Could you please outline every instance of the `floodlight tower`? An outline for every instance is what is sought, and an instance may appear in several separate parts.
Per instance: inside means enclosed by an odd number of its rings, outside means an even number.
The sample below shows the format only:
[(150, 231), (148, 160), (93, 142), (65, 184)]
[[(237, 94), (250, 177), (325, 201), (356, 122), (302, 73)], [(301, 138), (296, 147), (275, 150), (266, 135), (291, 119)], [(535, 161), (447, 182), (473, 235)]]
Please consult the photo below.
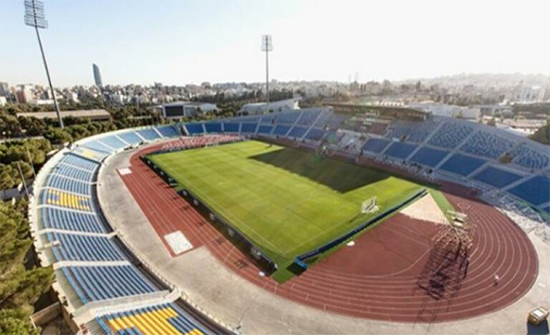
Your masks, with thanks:
[(45, 18), (44, 5), (43, 1), (39, 0), (24, 0), (25, 10), (25, 17), (24, 15), (25, 24), (35, 28), (36, 33), (42, 57), (48, 81), (50, 89), (53, 99), (59, 123), (61, 128), (65, 128), (64, 127), (58, 103), (55, 94), (51, 79), (47, 62), (39, 31), (39, 29), (47, 29), (48, 23)]
[(269, 58), (268, 56), (270, 51), (273, 51), (272, 36), (270, 35), (262, 35), (262, 51), (265, 52), (266, 58), (266, 113), (269, 113)]

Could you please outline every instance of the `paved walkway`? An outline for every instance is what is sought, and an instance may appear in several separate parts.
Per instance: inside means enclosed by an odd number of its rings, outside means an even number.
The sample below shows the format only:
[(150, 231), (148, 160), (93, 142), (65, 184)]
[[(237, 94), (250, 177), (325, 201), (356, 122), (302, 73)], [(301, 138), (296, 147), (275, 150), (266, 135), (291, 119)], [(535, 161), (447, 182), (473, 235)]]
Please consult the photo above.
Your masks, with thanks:
[(116, 171), (129, 165), (128, 161), (133, 152), (129, 151), (120, 154), (109, 160), (102, 170), (98, 187), (101, 205), (109, 222), (120, 231), (122, 237), (150, 264), (155, 264), (158, 272), (169, 281), (177, 286), (195, 302), (209, 313), (214, 315), (233, 327), (241, 325), (244, 334), (289, 334), (293, 333), (322, 334), (393, 334), (397, 333), (418, 334), (455, 334), (459, 332), (465, 334), (525, 334), (527, 330), (526, 315), (529, 310), (545, 302), (550, 301), (550, 247), (534, 236), (530, 237), (539, 256), (539, 276), (530, 291), (522, 298), (506, 308), (494, 313), (462, 321), (432, 324), (396, 323), (366, 320), (326, 312), (284, 299), (250, 283), (218, 261), (204, 246), (199, 246), (173, 259), (118, 175)]

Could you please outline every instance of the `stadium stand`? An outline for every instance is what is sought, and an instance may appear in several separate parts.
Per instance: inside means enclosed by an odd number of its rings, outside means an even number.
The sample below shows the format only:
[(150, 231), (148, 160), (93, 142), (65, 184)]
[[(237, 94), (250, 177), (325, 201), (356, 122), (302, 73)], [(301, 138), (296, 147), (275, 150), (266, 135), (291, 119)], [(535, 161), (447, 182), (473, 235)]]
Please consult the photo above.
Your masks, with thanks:
[(260, 125), (258, 129), (258, 134), (266, 135), (270, 135), (274, 127), (265, 125)]
[(117, 134), (120, 138), (131, 145), (135, 145), (139, 144), (144, 141), (143, 140), (136, 132), (132, 131), (128, 131), (123, 133)]
[(443, 150), (426, 147), (422, 147), (415, 153), (411, 159), (413, 161), (425, 165), (433, 167), (437, 166), (448, 154), (449, 152)]
[(543, 204), (550, 201), (550, 178), (546, 176), (536, 176), (510, 189), (509, 192), (518, 197), (526, 201), (531, 203), (536, 206)]
[(205, 123), (204, 125), (207, 133), (222, 133), (222, 128), (221, 123), (217, 123)]
[(110, 136), (108, 136), (100, 139), (101, 143), (115, 150), (119, 150), (124, 148), (128, 146), (128, 145), (114, 135)]
[(473, 177), (474, 179), (495, 187), (502, 188), (520, 179), (523, 176), (507, 171), (506, 171), (490, 166), (482, 171), (482, 172)]
[(225, 123), (223, 124), (224, 132), (229, 133), (238, 133), (239, 131), (240, 126), (239, 123)]
[(297, 122), (297, 125), (306, 126), (311, 126), (313, 123), (317, 118), (321, 112), (318, 108), (313, 110), (304, 110), (301, 115)]
[(257, 124), (246, 123), (242, 123), (241, 128), (241, 133), (252, 134), (256, 132)]
[(112, 152), (113, 150), (112, 148), (108, 147), (104, 144), (98, 140), (92, 140), (94, 141), (85, 142), (82, 146), (87, 148), (92, 149), (95, 151), (97, 151), (108, 154)]
[(91, 171), (85, 170), (81, 168), (77, 168), (70, 165), (68, 165), (64, 164), (59, 164), (52, 169), (52, 173), (58, 175), (80, 180), (84, 182), (91, 182), (93, 177), (93, 172)]
[(61, 159), (60, 163), (68, 164), (72, 166), (87, 170), (92, 172), (96, 170), (98, 168), (98, 164), (97, 162), (82, 158), (78, 156), (67, 154)]
[(169, 126), (159, 127), (157, 125), (156, 129), (160, 132), (163, 137), (167, 137), (169, 138), (174, 137), (178, 137), (181, 135), (177, 127), (171, 125), (167, 125)]
[(62, 271), (69, 281), (74, 283), (73, 287), (77, 293), (82, 302), (95, 301), (142, 294), (158, 291), (158, 289), (140, 274), (135, 267), (128, 265), (123, 266), (73, 266), (63, 267)]
[(376, 153), (380, 153), (389, 145), (391, 141), (384, 139), (375, 138), (371, 138), (363, 145), (362, 150), (365, 151)]
[(281, 135), (283, 136), (287, 134), (291, 127), (292, 126), (281, 125), (277, 125), (274, 130), (273, 133), (273, 134), (277, 135)]
[(314, 141), (318, 141), (322, 140), (326, 133), (325, 131), (319, 129), (313, 128), (311, 128), (305, 137), (306, 139)]
[(201, 335), (205, 333), (195, 322), (191, 321), (181, 309), (174, 304), (164, 304), (106, 315), (95, 318), (106, 333), (123, 334), (133, 334), (154, 335), (158, 334), (175, 335)]
[[(271, 114), (266, 114), (261, 116), (260, 119), (260, 123), (265, 124), (273, 124), (278, 117), (278, 115), (274, 113), (269, 113)], [(254, 121), (252, 120), (251, 120), (249, 121)]]
[(525, 143), (518, 146), (510, 152), (513, 157), (512, 163), (516, 165), (524, 167), (530, 169), (542, 169), (548, 167), (550, 161), (550, 157), (548, 153), (544, 154), (530, 148)]
[(78, 195), (73, 194), (65, 192), (55, 189), (46, 189), (42, 194), (42, 204), (50, 205), (83, 211), (92, 211), (91, 203), (89, 197)]
[(461, 175), (466, 176), (473, 172), (484, 164), (486, 161), (481, 159), (463, 155), (458, 153), (456, 153), (447, 160), (441, 167), (441, 169)]
[(308, 130), (308, 128), (298, 126), (294, 126), (288, 135), (288, 137), (293, 138), (300, 138), (304, 137), (304, 136)]
[(42, 207), (40, 211), (41, 215), (41, 222), (44, 228), (48, 228), (71, 231), (95, 233), (107, 233), (108, 231), (95, 214), (79, 212), (59, 208), (47, 207)]
[(439, 129), (430, 139), (428, 143), (434, 146), (450, 149), (454, 148), (464, 140), (473, 130), (471, 126), (464, 124), (455, 123), (451, 123), (447, 122), (442, 125)]
[(294, 124), (300, 115), (301, 112), (285, 112), (287, 113), (282, 113), (278, 115), (275, 121), (276, 124), (285, 124), (290, 125)]
[(153, 141), (159, 139), (160, 137), (156, 131), (154, 129), (150, 128), (144, 128), (136, 131), (138, 134), (146, 140), (149, 141)]
[(125, 260), (121, 252), (113, 243), (109, 238), (102, 236), (91, 236), (72, 234), (59, 233), (53, 232), (54, 233), (47, 232), (47, 238), (49, 242), (58, 241), (60, 244), (51, 248), (57, 260), (62, 261), (120, 261)]
[(90, 184), (83, 182), (79, 181), (75, 179), (65, 177), (55, 174), (50, 174), (47, 179), (45, 185), (48, 187), (54, 188), (56, 189), (70, 192), (89, 196), (91, 193), (91, 188)]
[(416, 145), (408, 143), (400, 142), (393, 142), (390, 146), (383, 154), (402, 159), (406, 159), (417, 147)]
[(477, 131), (460, 149), (461, 151), (493, 159), (496, 159), (512, 148), (515, 144), (513, 142), (507, 139), (500, 136), (495, 135), (491, 133), (482, 131)]
[(92, 150), (84, 147), (78, 147), (71, 151), (71, 154), (77, 155), (84, 158), (90, 159), (97, 162), (101, 162), (103, 159), (109, 155), (109, 153)]
[(401, 138), (405, 137), (407, 141), (419, 143), (423, 142), (437, 127), (439, 123), (433, 119), (429, 119), (422, 122), (418, 121), (397, 121), (392, 123), (389, 127), (390, 129), (386, 136), (388, 138)]
[(185, 127), (186, 128), (189, 135), (195, 135), (202, 134), (204, 133), (203, 124), (201, 123), (197, 123), (193, 124), (186, 124)]

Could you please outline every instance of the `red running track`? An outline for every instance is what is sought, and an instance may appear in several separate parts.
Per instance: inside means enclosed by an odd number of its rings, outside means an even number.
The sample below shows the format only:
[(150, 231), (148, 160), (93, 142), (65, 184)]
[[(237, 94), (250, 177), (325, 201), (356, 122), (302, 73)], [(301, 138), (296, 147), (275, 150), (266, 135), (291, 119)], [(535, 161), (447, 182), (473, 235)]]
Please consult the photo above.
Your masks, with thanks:
[[(354, 247), (343, 247), (324, 261), (310, 268), (303, 274), (281, 285), (270, 278), (260, 277), (257, 268), (198, 213), (191, 204), (179, 196), (140, 160), (139, 156), (159, 148), (154, 146), (132, 155), (130, 168), (133, 173), (121, 177), (162, 240), (164, 235), (181, 230), (195, 247), (204, 245), (221, 262), (248, 281), (282, 297), (327, 311), (353, 316), (386, 321), (415, 322), (438, 322), (462, 319), (496, 311), (511, 304), (523, 296), (534, 283), (538, 270), (538, 262), (535, 250), (527, 236), (510, 220), (492, 207), (480, 202), (450, 194), (445, 194), (455, 208), (459, 208), (478, 224), (467, 275), (459, 288), (452, 296), (435, 299), (418, 287), (418, 278), (427, 262), (432, 245), (432, 238), (438, 228), (435, 224), (412, 219), (399, 214), (358, 238)], [(500, 277), (499, 285), (494, 285), (494, 274)]]

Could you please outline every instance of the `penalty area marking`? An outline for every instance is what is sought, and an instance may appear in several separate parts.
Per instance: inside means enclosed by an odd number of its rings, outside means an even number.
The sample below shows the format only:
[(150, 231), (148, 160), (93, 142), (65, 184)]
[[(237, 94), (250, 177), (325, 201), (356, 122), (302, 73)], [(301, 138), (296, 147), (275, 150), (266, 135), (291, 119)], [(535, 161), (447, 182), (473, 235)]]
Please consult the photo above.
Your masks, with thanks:
[(118, 169), (119, 174), (123, 176), (126, 175), (128, 175), (132, 173), (130, 169), (128, 168), (120, 168), (122, 169)]
[(164, 238), (167, 242), (176, 256), (184, 252), (193, 248), (193, 246), (180, 230), (173, 232), (164, 236)]

